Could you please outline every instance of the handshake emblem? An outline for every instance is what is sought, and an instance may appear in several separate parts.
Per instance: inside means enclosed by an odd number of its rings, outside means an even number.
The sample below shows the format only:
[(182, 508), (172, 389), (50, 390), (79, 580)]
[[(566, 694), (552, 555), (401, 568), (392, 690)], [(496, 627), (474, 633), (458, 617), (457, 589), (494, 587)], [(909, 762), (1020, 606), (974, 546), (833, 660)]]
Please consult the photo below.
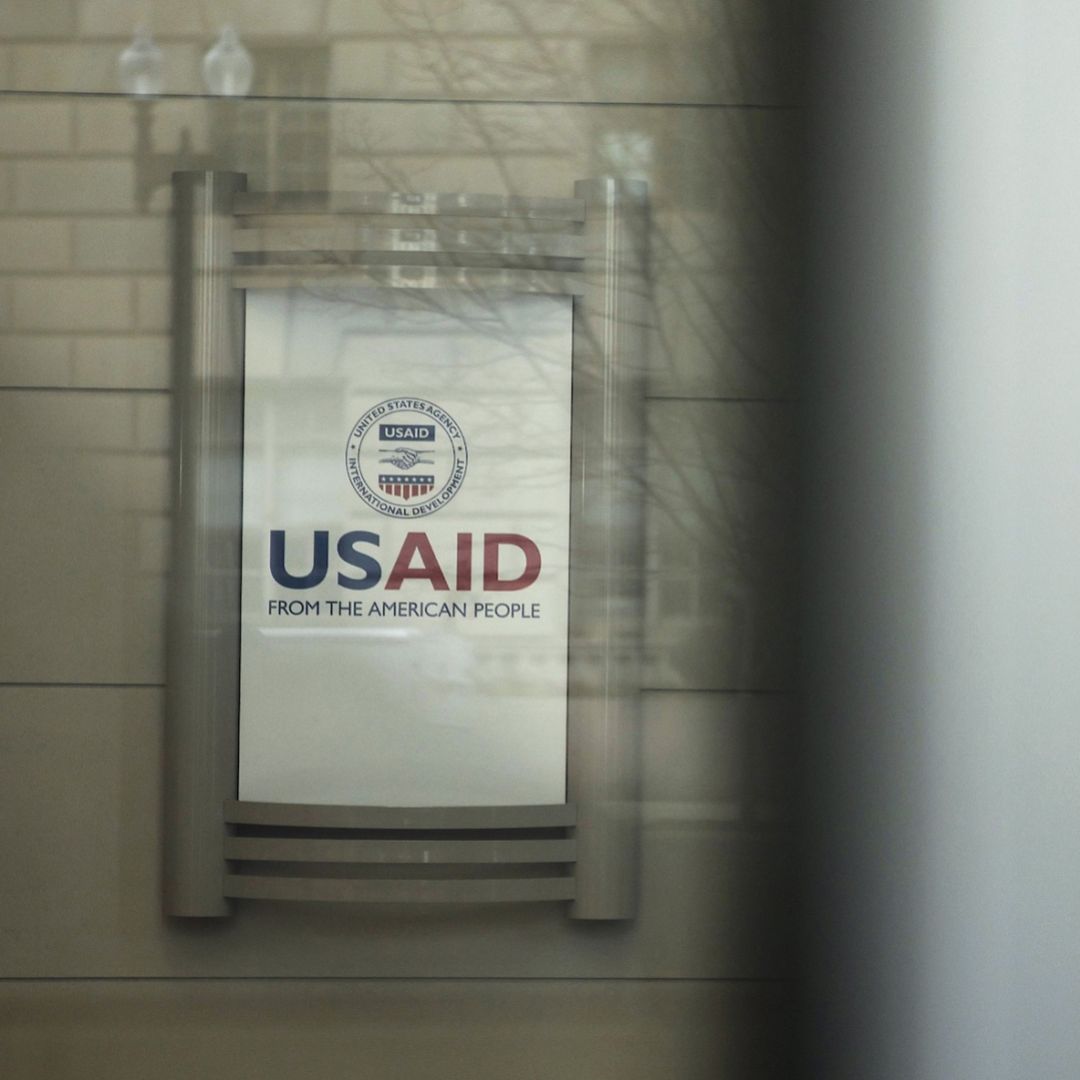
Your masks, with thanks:
[(410, 469), (417, 465), (432, 465), (433, 461), (427, 452), (417, 451), (408, 447), (398, 447), (391, 452), (391, 456), (380, 457), (380, 463), (388, 463), (400, 470)]

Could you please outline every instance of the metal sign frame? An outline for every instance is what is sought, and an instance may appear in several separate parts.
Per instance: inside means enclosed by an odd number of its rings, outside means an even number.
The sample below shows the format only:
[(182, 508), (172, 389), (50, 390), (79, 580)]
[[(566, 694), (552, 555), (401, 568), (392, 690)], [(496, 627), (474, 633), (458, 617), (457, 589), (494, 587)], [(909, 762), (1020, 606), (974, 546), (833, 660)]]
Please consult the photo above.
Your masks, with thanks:
[[(173, 562), (169, 593), (165, 765), (165, 911), (173, 916), (222, 917), (238, 899), (422, 902), (568, 901), (571, 918), (601, 920), (632, 918), (636, 902), (643, 546), (642, 511), (646, 302), (646, 191), (644, 183), (603, 179), (578, 182), (570, 200), (477, 195), (248, 193), (242, 173), (211, 171), (174, 174)], [(237, 800), (245, 289), (304, 285), (314, 281), (378, 287), (572, 295), (573, 309), (567, 803), (550, 806), (413, 808), (255, 803)]]

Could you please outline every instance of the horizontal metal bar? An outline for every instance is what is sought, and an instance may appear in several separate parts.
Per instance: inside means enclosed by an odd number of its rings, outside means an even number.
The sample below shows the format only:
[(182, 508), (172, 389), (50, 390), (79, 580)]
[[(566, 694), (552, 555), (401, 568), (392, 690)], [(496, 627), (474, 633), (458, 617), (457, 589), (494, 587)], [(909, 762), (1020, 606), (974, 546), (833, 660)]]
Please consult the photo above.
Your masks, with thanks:
[(585, 202), (579, 199), (533, 198), (478, 194), (433, 194), (318, 192), (249, 192), (238, 195), (234, 205), (236, 214), (296, 213), (347, 213), (429, 215), (472, 217), (516, 217), (581, 222), (585, 217)]
[(574, 840), (465, 840), (443, 841), (419, 840), (347, 840), (312, 838), (229, 837), (225, 841), (225, 857), (231, 860), (250, 861), (441, 865), (460, 864), (570, 863), (575, 860), (576, 846)]
[(439, 880), (419, 879), (390, 880), (384, 879), (321, 879), (297, 877), (226, 875), (224, 889), (224, 896), (241, 899), (394, 903), (408, 902), (459, 903), (521, 902), (573, 900), (575, 893), (575, 883), (573, 877)]
[(583, 226), (579, 223), (562, 219), (546, 219), (515, 217), (499, 218), (456, 217), (444, 215), (347, 214), (322, 211), (307, 213), (262, 213), (233, 217), (237, 229), (282, 229), (333, 228), (337, 226), (375, 228), (427, 228), (443, 231), (462, 229), (497, 230), (516, 233), (550, 233), (558, 235), (578, 235)]
[(233, 251), (239, 253), (284, 252), (447, 252), (569, 258), (584, 258), (584, 241), (580, 236), (556, 232), (516, 232), (500, 229), (406, 228), (379, 228), (359, 225), (335, 224), (330, 226), (289, 228), (241, 228), (233, 231)]
[(568, 804), (531, 806), (457, 807), (413, 807), (347, 806), (271, 803), (227, 800), (224, 807), (226, 823), (242, 825), (329, 829), (410, 830), (532, 829), (572, 827), (577, 821), (576, 805)]
[(540, 270), (413, 266), (381, 266), (298, 265), (272, 266), (236, 267), (231, 280), (235, 288), (294, 288), (315, 284), (337, 286), (361, 286), (385, 288), (442, 289), (488, 292), (534, 293), (552, 295), (580, 295), (584, 288), (580, 275), (570, 272)]
[(347, 274), (374, 268), (395, 270), (400, 279), (427, 269), (462, 269), (491, 272), (512, 271), (536, 271), (580, 275), (583, 260), (545, 256), (530, 256), (477, 252), (449, 252), (375, 251), (367, 250), (350, 252), (308, 251), (252, 253), (236, 253), (234, 267), (241, 271), (270, 267), (281, 273), (288, 271), (301, 274), (312, 268), (321, 273), (339, 272)]

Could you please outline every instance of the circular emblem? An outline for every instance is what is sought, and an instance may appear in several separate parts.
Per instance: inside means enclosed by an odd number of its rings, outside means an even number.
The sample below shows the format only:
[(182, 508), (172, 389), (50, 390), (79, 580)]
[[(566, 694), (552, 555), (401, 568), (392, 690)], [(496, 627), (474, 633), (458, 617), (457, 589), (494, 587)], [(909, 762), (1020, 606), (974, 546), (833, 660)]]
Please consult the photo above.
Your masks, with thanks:
[(346, 448), (346, 467), (350, 482), (361, 499), (379, 513), (395, 518), (410, 518), (428, 515), (445, 506), (459, 491), (465, 476), (468, 460), (467, 444), (460, 427), (445, 410), (431, 402), (416, 398), (392, 398), (374, 405), (363, 414), (350, 431)]

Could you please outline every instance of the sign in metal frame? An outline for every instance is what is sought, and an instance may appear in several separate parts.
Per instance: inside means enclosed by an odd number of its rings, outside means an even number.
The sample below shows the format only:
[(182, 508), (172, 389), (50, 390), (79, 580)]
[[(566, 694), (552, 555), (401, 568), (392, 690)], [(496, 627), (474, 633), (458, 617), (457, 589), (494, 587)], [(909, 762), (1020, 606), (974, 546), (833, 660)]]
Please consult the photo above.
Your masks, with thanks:
[[(438, 902), (570, 900), (573, 918), (631, 918), (635, 899), (642, 557), (643, 394), (646, 297), (644, 184), (603, 179), (578, 183), (573, 199), (520, 199), (483, 196), (248, 194), (241, 174), (210, 172), (175, 174), (174, 556), (170, 594), (166, 744), (166, 911), (179, 916), (222, 916), (230, 912), (230, 897)], [(436, 290), (445, 306), (544, 298), (573, 307), (570, 442), (565, 787), (512, 803), (512, 786), (480, 806), (443, 797), (434, 805), (383, 797), (327, 801), (246, 797), (239, 780), (244, 410), (244, 322), (247, 296), (260, 306), (264, 290), (344, 290), (350, 297), (358, 287), (402, 303)], [(392, 523), (392, 507), (419, 508), (458, 484), (443, 506), (462, 504), (477, 462), (475, 441), (447, 444), (448, 460), (422, 474), (409, 453), (371, 469), (360, 428), (371, 410), (392, 401), (407, 406), (371, 423), (413, 427), (417, 445), (470, 430), (461, 410), (418, 386), (382, 391), (353, 407), (341, 471), (349, 496)], [(427, 875), (388, 879), (380, 865), (423, 862)], [(544, 239), (523, 253), (521, 238), (532, 227)], [(418, 402), (441, 408), (434, 432), (419, 429), (434, 419)], [(346, 863), (346, 875), (319, 872), (326, 863)], [(415, 547), (406, 568), (429, 566)], [(446, 508), (415, 517), (432, 524)]]

